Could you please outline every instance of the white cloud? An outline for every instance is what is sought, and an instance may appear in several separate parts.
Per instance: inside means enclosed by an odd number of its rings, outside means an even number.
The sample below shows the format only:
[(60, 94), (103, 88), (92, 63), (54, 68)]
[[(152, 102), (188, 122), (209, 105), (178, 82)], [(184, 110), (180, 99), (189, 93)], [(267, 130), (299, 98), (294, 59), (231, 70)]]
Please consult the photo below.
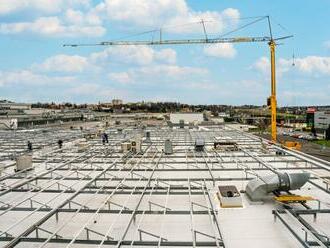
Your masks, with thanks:
[(44, 61), (43, 63), (39, 64), (34, 64), (32, 67), (33, 69), (45, 71), (62, 72), (82, 72), (87, 69), (93, 67), (88, 61), (86, 57), (79, 56), (77, 55), (71, 56), (63, 54), (59, 54), (49, 58)]
[(78, 10), (68, 9), (65, 14), (65, 17), (68, 22), (69, 23), (76, 24), (80, 24), (84, 22), (84, 14), (80, 11)]
[(105, 34), (105, 29), (101, 26), (95, 26), (89, 25), (91, 26), (75, 25), (67, 25), (61, 21), (58, 17), (54, 16), (52, 17), (43, 17), (39, 18), (32, 22), (5, 23), (0, 24), (0, 33), (5, 34), (13, 34), (29, 32), (31, 33), (40, 34), (46, 36), (60, 36), (64, 37), (87, 36), (101, 36)]
[[(271, 69), (270, 59), (267, 57), (260, 57), (250, 68), (254, 69), (260, 72), (268, 77), (270, 77)], [(282, 77), (283, 74), (289, 71), (291, 66), (292, 66), (292, 61), (287, 60), (280, 58), (276, 61), (276, 74), (278, 77)]]
[(111, 73), (108, 75), (110, 79), (110, 80), (123, 84), (127, 84), (133, 82), (133, 79), (131, 75), (127, 72), (119, 72), (117, 73)]
[(188, 12), (188, 7), (185, 0), (178, 0), (174, 1), (168, 0), (138, 0), (128, 0), (124, 1), (120, 0), (106, 0), (98, 5), (97, 8), (99, 12), (105, 12), (108, 19), (117, 21), (134, 23), (135, 25), (142, 26), (158, 26), (164, 22), (164, 19), (177, 15), (182, 15)]
[(229, 21), (236, 23), (240, 17), (240, 12), (236, 9), (232, 8), (229, 8), (225, 9), (222, 13), (223, 18), (225, 19), (229, 19)]
[[(310, 56), (300, 58), (295, 58), (293, 67), (293, 61), (290, 59), (279, 58), (276, 63), (276, 72), (278, 76), (282, 76), (285, 73), (290, 72), (294, 70), (300, 73), (313, 76), (330, 75), (330, 57)], [(268, 76), (270, 75), (270, 60), (266, 57), (261, 57), (250, 67)]]
[(24, 1), (18, 0), (0, 0), (0, 14), (7, 14), (12, 12), (22, 7), (22, 2)]
[[(202, 20), (204, 21), (205, 29), (208, 34), (218, 34), (222, 32), (227, 28), (232, 27), (237, 24), (240, 14), (238, 10), (232, 8), (228, 8), (221, 12), (212, 11), (198, 12), (188, 9), (185, 13), (181, 13), (167, 20), (164, 25), (169, 27), (164, 30), (174, 33), (198, 33), (202, 34), (203, 32)], [(184, 24), (189, 24), (191, 23), (196, 23), (193, 25), (181, 25)]]
[[(0, 33), (5, 34), (15, 34), (24, 32), (28, 32), (51, 36), (62, 36), (66, 37), (85, 36), (100, 36), (104, 35), (106, 31), (102, 25), (103, 20), (117, 21), (120, 27), (127, 29), (139, 27), (150, 28), (164, 27), (163, 33), (193, 33), (202, 34), (202, 30), (201, 19), (205, 21), (206, 28), (208, 33), (218, 34), (227, 28), (237, 24), (240, 14), (237, 9), (229, 8), (222, 11), (195, 11), (190, 8), (185, 0), (128, 0), (124, 1), (120, 0), (103, 0), (99, 4), (93, 5), (91, 0), (0, 0), (0, 15), (9, 14), (21, 11), (27, 11), (35, 16), (36, 20), (23, 20), (18, 22), (8, 23), (2, 23), (0, 26)], [(193, 25), (183, 25), (181, 24), (196, 23)]]
[(175, 64), (176, 62), (176, 51), (172, 49), (168, 48), (164, 49), (157, 51), (154, 50), (154, 55), (156, 60), (171, 64)]
[(70, 7), (75, 7), (79, 6), (88, 7), (90, 6), (90, 0), (0, 0), (0, 15), (10, 14), (15, 12), (27, 10), (37, 11), (43, 13), (57, 13), (66, 9)]
[[(296, 58), (295, 61), (295, 68), (302, 72), (312, 74), (319, 74), (330, 75), (330, 57), (310, 56), (306, 56), (308, 57), (300, 58)], [(291, 66), (292, 69), (292, 61), (284, 59), (283, 59), (281, 60), (280, 61), (282, 66), (283, 66), (289, 70)]]
[(76, 25), (92, 25), (97, 26), (102, 24), (102, 21), (100, 17), (93, 13), (92, 12), (84, 13), (81, 11), (80, 10), (68, 9), (65, 13), (65, 19), (68, 23)]
[(270, 60), (266, 57), (262, 57), (258, 59), (252, 66), (252, 68), (257, 70), (258, 71), (259, 71), (264, 74), (269, 74), (270, 70)]
[[(129, 23), (133, 27), (139, 26), (148, 27), (165, 27), (163, 32), (178, 33), (202, 33), (201, 19), (205, 20), (207, 32), (214, 33), (218, 33), (222, 31), (227, 27), (236, 24), (240, 15), (239, 11), (237, 9), (229, 8), (221, 12), (213, 11), (195, 11), (190, 8), (185, 0), (151, 0), (128, 0), (124, 1), (120, 0), (105, 0), (96, 7), (94, 11), (108, 19), (113, 21), (117, 21), (121, 23)], [(196, 25), (184, 25), (182, 24), (196, 23)], [(126, 29), (129, 26), (125, 25)]]
[(190, 67), (174, 65), (158, 64), (151, 64), (151, 65), (139, 67), (131, 69), (126, 72), (111, 73), (108, 75), (110, 79), (116, 82), (124, 84), (136, 82), (144, 84), (144, 83), (148, 84), (152, 83), (162, 83), (166, 82), (177, 83), (177, 82), (172, 80), (181, 80), (190, 78), (195, 76), (198, 77), (202, 77), (208, 75), (208, 70), (203, 68), (195, 67)]
[(219, 44), (215, 44), (207, 46), (204, 49), (204, 53), (208, 56), (223, 58), (233, 58), (236, 56), (237, 52), (234, 47), (233, 44), (227, 43), (217, 43)]
[(119, 46), (117, 47), (111, 47), (106, 49), (101, 52), (91, 54), (90, 59), (95, 63), (99, 62), (99, 61), (103, 62), (107, 62), (109, 61), (129, 64), (146, 65), (150, 64), (154, 62), (168, 63), (170, 64), (175, 63), (176, 59), (176, 54), (175, 50), (171, 49), (162, 49), (158, 51), (150, 47), (146, 46)]
[(0, 86), (13, 85), (11, 84), (26, 85), (41, 85), (60, 84), (64, 84), (76, 82), (74, 77), (56, 77), (58, 76), (52, 77), (46, 75), (38, 74), (37, 74), (28, 70), (22, 70), (20, 71), (13, 71), (1, 72), (0, 70)]
[[(86, 57), (75, 55), (72, 56), (63, 54), (56, 55), (48, 58), (43, 62), (39, 64), (35, 64), (30, 67), (34, 70), (37, 70), (53, 72), (84, 72), (88, 70), (97, 70), (101, 68), (106, 69), (109, 65), (109, 63), (114, 63), (127, 64), (130, 66), (147, 66), (159, 64), (165, 64), (174, 65), (176, 61), (176, 52), (172, 49), (167, 49), (155, 50), (147, 46), (131, 46), (127, 47), (122, 46), (118, 47), (111, 47), (97, 53), (92, 53), (90, 56)], [(120, 82), (129, 82), (132, 81), (122, 74), (114, 73), (111, 76), (113, 80)]]
[[(20, 21), (12, 22), (4, 22), (0, 23), (0, 34), (29, 34), (27, 33), (37, 34), (50, 37), (69, 37), (86, 36), (99, 37), (105, 34), (106, 30), (102, 25), (101, 18), (90, 11), (87, 11), (87, 7), (91, 7), (90, 0), (0, 0), (0, 14), (10, 14), (19, 11), (27, 11), (34, 14), (32, 15), (21, 15)], [(81, 11), (84, 6), (86, 10), (86, 12)], [(75, 8), (79, 8), (81, 10), (73, 9)], [(33, 15), (35, 19), (31, 19)], [(30, 19), (24, 20), (26, 17)]]
[(221, 14), (217, 12), (206, 11), (208, 12), (188, 12), (183, 15), (179, 15), (171, 18), (165, 23), (165, 27), (169, 26), (164, 30), (171, 33), (181, 33), (179, 34), (186, 33), (184, 34), (191, 33), (196, 33), (203, 34), (203, 28), (201, 20), (204, 20), (204, 24), (206, 28), (206, 33), (219, 33), (225, 29), (225, 25), (221, 18)]

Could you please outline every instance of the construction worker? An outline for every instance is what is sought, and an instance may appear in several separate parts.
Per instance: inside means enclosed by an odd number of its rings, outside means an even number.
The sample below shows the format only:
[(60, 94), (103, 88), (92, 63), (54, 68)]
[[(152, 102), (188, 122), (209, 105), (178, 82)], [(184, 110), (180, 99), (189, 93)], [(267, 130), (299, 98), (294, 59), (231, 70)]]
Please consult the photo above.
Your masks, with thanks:
[(64, 142), (60, 139), (59, 141), (58, 139), (58, 145), (59, 149), (62, 149), (63, 143)]
[(27, 142), (28, 151), (31, 152), (32, 152), (33, 148), (32, 146), (32, 142), (30, 141)]
[(109, 143), (108, 136), (107, 132), (106, 134), (105, 132), (104, 135), (106, 143)]
[(102, 144), (105, 145), (106, 140), (105, 133), (102, 133), (101, 137), (102, 141)]

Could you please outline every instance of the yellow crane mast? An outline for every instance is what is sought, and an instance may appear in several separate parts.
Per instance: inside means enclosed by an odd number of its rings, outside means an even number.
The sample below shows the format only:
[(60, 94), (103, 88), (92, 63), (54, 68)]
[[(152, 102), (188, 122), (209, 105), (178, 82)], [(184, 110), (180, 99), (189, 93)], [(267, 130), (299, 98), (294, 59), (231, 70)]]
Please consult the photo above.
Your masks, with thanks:
[(277, 109), (276, 90), (276, 73), (275, 69), (276, 67), (275, 52), (276, 44), (273, 39), (269, 42), (271, 61), (271, 94), (270, 99), (271, 119), (271, 137), (273, 142), (277, 142), (277, 119), (276, 121), (277, 115)]
[(142, 45), (152, 46), (163, 45), (180, 45), (205, 44), (228, 43), (238, 43), (261, 42), (267, 42), (269, 46), (270, 50), (271, 64), (271, 95), (268, 99), (271, 112), (271, 136), (273, 143), (277, 142), (277, 133), (276, 118), (277, 112), (276, 89), (276, 72), (275, 70), (276, 66), (275, 55), (276, 45), (276, 41), (285, 39), (293, 37), (292, 35), (277, 38), (273, 38), (272, 35), (270, 22), (268, 16), (263, 18), (268, 18), (268, 22), (270, 31), (270, 36), (254, 37), (245, 37), (223, 38), (208, 38), (205, 30), (204, 21), (201, 22), (203, 25), (205, 35), (205, 39), (192, 39), (170, 40), (162, 40), (161, 30), (159, 30), (160, 33), (159, 40), (155, 40), (150, 41), (146, 40), (132, 41), (107, 41), (94, 44), (65, 44), (62, 46), (67, 47), (94, 46), (119, 46)]

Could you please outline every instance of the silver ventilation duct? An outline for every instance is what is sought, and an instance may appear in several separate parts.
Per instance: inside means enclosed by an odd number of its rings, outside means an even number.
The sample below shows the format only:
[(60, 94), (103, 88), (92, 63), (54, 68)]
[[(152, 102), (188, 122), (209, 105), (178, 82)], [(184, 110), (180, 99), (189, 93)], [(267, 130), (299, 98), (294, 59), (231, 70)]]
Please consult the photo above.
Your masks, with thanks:
[(287, 191), (292, 190), (299, 189), (309, 180), (310, 174), (308, 173), (280, 173), (272, 175), (253, 179), (249, 182), (246, 187), (246, 192), (249, 197), (252, 201), (260, 201), (264, 199), (270, 193), (276, 191)]

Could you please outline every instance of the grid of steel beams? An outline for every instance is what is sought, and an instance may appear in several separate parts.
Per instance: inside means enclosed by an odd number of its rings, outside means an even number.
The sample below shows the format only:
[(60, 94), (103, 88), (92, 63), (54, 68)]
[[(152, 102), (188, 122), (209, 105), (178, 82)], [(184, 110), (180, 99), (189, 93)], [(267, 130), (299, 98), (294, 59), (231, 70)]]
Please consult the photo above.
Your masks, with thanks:
[[(80, 153), (74, 144), (61, 150), (55, 149), (50, 152), (38, 152), (33, 156), (34, 170), (15, 173), (13, 165), (5, 168), (0, 177), (0, 246), (9, 247), (94, 247), (142, 247), (146, 246), (157, 247), (178, 246), (197, 247), (225, 247), (225, 241), (222, 234), (218, 203), (214, 196), (214, 189), (218, 184), (233, 181), (242, 183), (242, 190), (249, 179), (281, 171), (309, 170), (314, 172), (310, 182), (325, 193), (330, 194), (328, 183), (330, 178), (321, 176), (323, 171), (328, 172), (330, 167), (322, 162), (291, 151), (283, 150), (284, 154), (279, 155), (275, 152), (283, 148), (271, 145), (254, 136), (226, 126), (218, 126), (201, 129), (172, 129), (165, 127), (148, 128), (151, 134), (151, 141), (144, 142), (142, 146), (143, 152), (137, 154), (120, 152), (120, 144), (127, 139), (143, 135), (146, 130), (129, 128), (120, 133), (114, 129), (107, 129), (110, 138), (109, 144), (103, 145), (98, 138), (88, 140), (88, 149)], [(296, 212), (289, 206), (274, 209), (273, 214), (295, 233), (282, 216), (289, 214), (299, 221), (300, 215), (317, 212), (322, 213), (330, 210), (319, 202), (318, 206), (306, 205), (306, 212)], [(327, 245), (329, 241), (326, 236), (318, 233), (308, 225), (303, 225), (309, 238), (298, 242), (307, 245)], [(213, 150), (213, 142), (218, 137), (237, 142), (238, 150), (234, 151), (226, 149)], [(12, 144), (7, 141), (0, 146), (4, 154), (20, 147), (27, 137)], [(72, 140), (81, 138), (80, 132), (64, 131), (56, 132), (57, 137), (62, 135)], [(174, 153), (170, 155), (163, 154), (164, 140), (170, 138), (174, 146)], [(206, 145), (204, 152), (195, 152), (194, 147), (195, 138), (204, 138)], [(41, 133), (35, 136), (45, 147), (50, 137)], [(5, 141), (12, 133), (1, 132), (0, 140)]]
[(55, 148), (57, 145), (57, 141), (60, 139), (66, 142), (76, 138), (79, 136), (83, 136), (81, 130), (66, 130), (59, 128), (39, 128), (41, 129), (27, 130), (16, 130), (6, 131), (0, 130), (0, 161), (10, 158), (13, 158), (18, 155), (27, 152), (27, 141), (33, 142), (32, 143), (33, 150), (38, 150), (46, 147), (49, 148)]

